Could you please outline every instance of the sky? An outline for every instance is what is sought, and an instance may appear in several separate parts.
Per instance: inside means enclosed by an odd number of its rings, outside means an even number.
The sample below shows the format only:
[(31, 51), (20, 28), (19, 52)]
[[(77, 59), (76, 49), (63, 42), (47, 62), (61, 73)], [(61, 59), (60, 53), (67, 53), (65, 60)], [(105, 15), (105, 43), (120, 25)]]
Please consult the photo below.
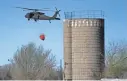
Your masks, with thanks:
[[(63, 61), (63, 19), (65, 18), (64, 13), (65, 12), (69, 11), (69, 12), (73, 11), (90, 10), (103, 10), (105, 13), (105, 45), (108, 45), (108, 42), (116, 41), (115, 42), (122, 40), (126, 40), (127, 39), (126, 35), (127, 37), (127, 12), (126, 7), (127, 9), (127, 0), (1, 0), (0, 5), (0, 11), (1, 9), (0, 16), (0, 61), (0, 65), (6, 64), (9, 63), (7, 60), (13, 57), (15, 51), (16, 53), (17, 48), (27, 44), (30, 42), (33, 42), (37, 44), (38, 45), (43, 45), (45, 49), (52, 49), (52, 52), (56, 57), (58, 65), (61, 58)], [(13, 8), (18, 6), (19, 7), (36, 8), (40, 8), (38, 9), (45, 8), (49, 8), (53, 10), (56, 9), (53, 7), (56, 7), (61, 10), (60, 15), (61, 13), (61, 20), (59, 21), (51, 21), (51, 23), (48, 22), (50, 21), (42, 21), (36, 22), (32, 21), (28, 21), (24, 16), (28, 11), (22, 11), (21, 9)], [(39, 36), (42, 32), (43, 33), (47, 36), (46, 37), (45, 41), (40, 40), (39, 37)], [(47, 15), (52, 15), (55, 13), (51, 12), (46, 12)]]

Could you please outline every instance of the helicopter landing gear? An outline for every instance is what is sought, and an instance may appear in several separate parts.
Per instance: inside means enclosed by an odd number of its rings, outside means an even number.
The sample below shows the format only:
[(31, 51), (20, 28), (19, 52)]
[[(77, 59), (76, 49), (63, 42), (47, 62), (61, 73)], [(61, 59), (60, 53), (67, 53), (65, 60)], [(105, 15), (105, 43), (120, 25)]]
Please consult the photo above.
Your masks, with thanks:
[(28, 22), (30, 19), (31, 18), (28, 18)]
[(48, 21), (51, 23), (51, 20)]
[(37, 22), (37, 19), (34, 19), (35, 22)]

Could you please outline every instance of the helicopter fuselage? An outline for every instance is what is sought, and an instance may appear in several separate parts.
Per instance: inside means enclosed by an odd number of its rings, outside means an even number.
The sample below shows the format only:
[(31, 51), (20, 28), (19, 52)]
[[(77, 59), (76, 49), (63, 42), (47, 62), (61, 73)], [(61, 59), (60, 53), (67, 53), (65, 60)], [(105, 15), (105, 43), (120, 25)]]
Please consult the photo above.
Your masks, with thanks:
[[(45, 15), (45, 13), (39, 11), (55, 11), (53, 10), (46, 10), (46, 8), (44, 9), (37, 9), (25, 8), (21, 7), (17, 7), (15, 8), (20, 8), (24, 10), (22, 11), (27, 10), (31, 10), (33, 12), (30, 12), (26, 14), (25, 13), (25, 18), (29, 19), (28, 20), (32, 19), (36, 21), (41, 20), (50, 20), (48, 21), (53, 20), (59, 20), (61, 19), (56, 17), (58, 16), (56, 15), (59, 15), (59, 18), (60, 16), (59, 12), (62, 10), (57, 10), (56, 6), (55, 8), (56, 10), (53, 16), (49, 16)], [(47, 9), (48, 9), (48, 8), (47, 7)]]
[(56, 15), (58, 14), (54, 14), (54, 17), (46, 16), (45, 13), (39, 12), (29, 12), (31, 13), (27, 13), (25, 16), (26, 19), (27, 17), (29, 21), (30, 19), (39, 20), (60, 20), (60, 18), (56, 18)]

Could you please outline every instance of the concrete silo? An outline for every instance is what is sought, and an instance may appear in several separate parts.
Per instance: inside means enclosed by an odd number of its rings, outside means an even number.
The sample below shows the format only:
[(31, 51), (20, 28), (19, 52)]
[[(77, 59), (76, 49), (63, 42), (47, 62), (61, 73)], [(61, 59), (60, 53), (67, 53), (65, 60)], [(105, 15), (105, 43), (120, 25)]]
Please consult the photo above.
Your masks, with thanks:
[(66, 68), (64, 71), (64, 78), (67, 79), (71, 80), (72, 78), (72, 54), (71, 56), (72, 52), (72, 41), (71, 36), (72, 38), (71, 34), (72, 36), (71, 32), (71, 28), (67, 26), (70, 25), (70, 22), (64, 22), (64, 68)]
[(89, 12), (87, 15), (88, 17), (81, 17), (75, 18), (77, 17), (76, 14), (78, 14), (73, 12), (69, 13), (65, 13), (66, 18), (64, 22), (64, 64), (65, 62), (64, 67), (64, 79), (81, 80), (88, 80), (97, 79), (101, 79), (104, 67), (104, 18), (102, 18), (102, 11), (101, 14), (101, 18), (96, 16), (95, 11), (94, 11), (93, 15), (91, 18), (91, 13), (89, 17)]

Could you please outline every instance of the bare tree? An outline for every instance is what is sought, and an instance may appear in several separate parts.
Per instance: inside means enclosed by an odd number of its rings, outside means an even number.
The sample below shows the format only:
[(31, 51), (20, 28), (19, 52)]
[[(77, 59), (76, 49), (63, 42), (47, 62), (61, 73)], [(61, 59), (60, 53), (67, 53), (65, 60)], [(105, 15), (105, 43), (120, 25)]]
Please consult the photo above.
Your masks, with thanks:
[(60, 60), (60, 65), (57, 69), (58, 77), (59, 80), (63, 80), (63, 71), (62, 64), (62, 60)]
[(0, 67), (0, 80), (11, 80), (12, 78), (10, 72), (10, 67), (11, 69), (10, 64), (7, 64)]
[(11, 72), (12, 78), (15, 80), (44, 80), (49, 79), (47, 80), (53, 79), (57, 79), (57, 73), (55, 68), (56, 66), (56, 62), (55, 57), (51, 54), (51, 50), (44, 50), (44, 49), (41, 45), (38, 47), (36, 47), (34, 43), (28, 43), (30, 44), (21, 47), (21, 49), (18, 49), (15, 54), (12, 60), (10, 60), (12, 65)]
[(105, 73), (105, 77), (116, 78), (122, 78), (122, 77), (127, 70), (127, 43), (125, 42), (115, 43), (113, 42), (109, 44), (109, 46), (106, 51), (106, 62)]

